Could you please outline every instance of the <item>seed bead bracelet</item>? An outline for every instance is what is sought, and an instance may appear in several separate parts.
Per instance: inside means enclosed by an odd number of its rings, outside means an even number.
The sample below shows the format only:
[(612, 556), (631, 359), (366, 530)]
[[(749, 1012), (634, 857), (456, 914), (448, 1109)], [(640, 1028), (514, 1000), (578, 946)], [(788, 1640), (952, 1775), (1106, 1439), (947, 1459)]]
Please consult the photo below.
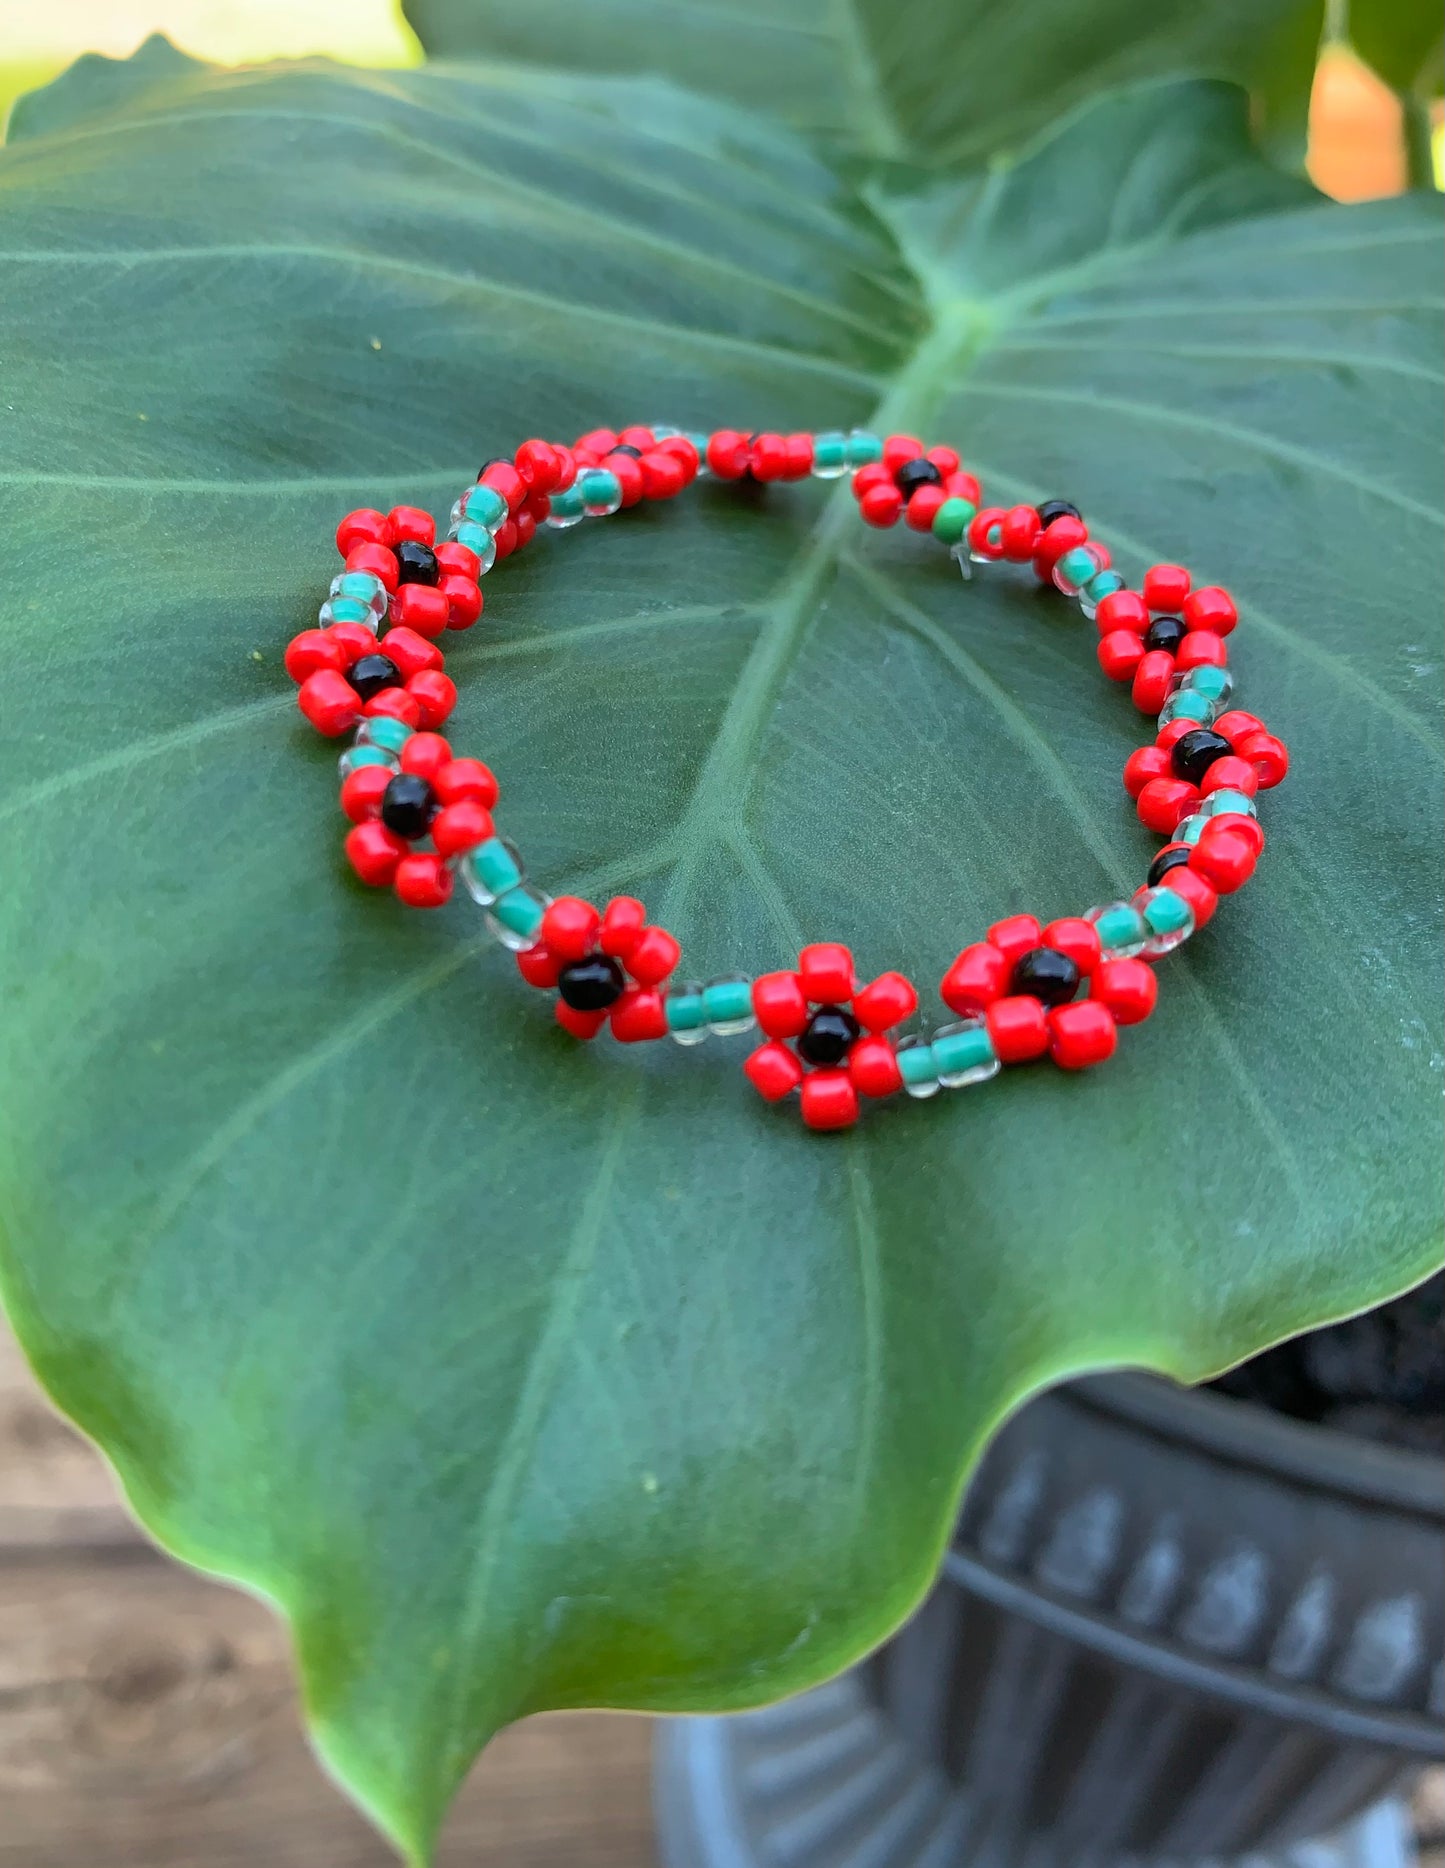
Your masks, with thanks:
[[(1130, 590), (1071, 502), (985, 507), (979, 482), (951, 448), (860, 431), (788, 435), (639, 427), (588, 432), (569, 447), (528, 439), (510, 459), (491, 459), (457, 501), (442, 544), (430, 514), (410, 506), (348, 513), (335, 534), (343, 562), (317, 620), (290, 643), (285, 658), (304, 717), (325, 736), (354, 735), (339, 762), (347, 857), (360, 880), (420, 909), (442, 906), (459, 878), (530, 986), (555, 995), (555, 1019), (573, 1038), (591, 1039), (606, 1026), (624, 1044), (670, 1037), (682, 1045), (759, 1029), (762, 1039), (742, 1063), (748, 1079), (770, 1103), (798, 1092), (803, 1122), (820, 1131), (851, 1126), (864, 1098), (927, 1098), (1044, 1057), (1075, 1071), (1111, 1056), (1119, 1028), (1148, 1018), (1157, 1000), (1154, 962), (1211, 919), (1219, 898), (1247, 882), (1264, 845), (1255, 796), (1285, 777), (1289, 755), (1259, 718), (1232, 706), (1226, 642), (1238, 615), (1225, 589), (1193, 586), (1187, 569), (1161, 563)], [(551, 897), (528, 880), (517, 848), (495, 829), (499, 784), (484, 762), (456, 754), (441, 732), (457, 698), (437, 639), (472, 626), (482, 613), (481, 576), (532, 542), (540, 526), (562, 529), (677, 493), (703, 472), (734, 482), (850, 477), (863, 521), (880, 529), (902, 522), (944, 545), (967, 577), (975, 566), (1019, 564), (1075, 601), (1099, 629), (1098, 663), (1157, 724), (1153, 740), (1129, 755), (1122, 777), (1142, 823), (1166, 839), (1135, 896), (1047, 922), (1011, 914), (958, 954), (939, 985), (953, 1022), (901, 1035), (919, 1005), (915, 986), (898, 970), (861, 984), (848, 947), (831, 941), (804, 946), (792, 970), (679, 982), (680, 943), (628, 895), (599, 906), (573, 896)]]

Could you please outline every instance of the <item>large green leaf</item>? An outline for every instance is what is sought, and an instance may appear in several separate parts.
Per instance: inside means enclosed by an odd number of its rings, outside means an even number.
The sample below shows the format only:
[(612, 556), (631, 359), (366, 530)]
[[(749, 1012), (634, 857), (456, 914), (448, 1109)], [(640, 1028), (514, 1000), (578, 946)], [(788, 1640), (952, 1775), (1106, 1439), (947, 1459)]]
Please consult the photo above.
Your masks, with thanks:
[[(208, 72), (156, 43), (126, 67), (89, 60), (24, 107), (0, 164), (7, 705), (0, 1150), (5, 1301), (51, 1392), (106, 1447), (147, 1525), (182, 1555), (267, 1592), (295, 1621), (311, 1718), (328, 1761), (405, 1849), (422, 1857), (460, 1774), (499, 1723), (544, 1705), (724, 1708), (779, 1694), (832, 1672), (897, 1623), (929, 1582), (969, 1463), (1000, 1414), (1037, 1386), (1080, 1368), (1140, 1362), (1192, 1378), (1422, 1275), (1438, 1254), (1439, 220), (1429, 201), (1323, 206), (1250, 156), (1239, 97), (1214, 86), (1163, 86), (1098, 104), (1006, 175), (862, 203), (784, 134), (651, 83), (590, 84), (519, 73)], [(1075, 496), (1130, 568), (1176, 555), (1239, 592), (1242, 691), (1296, 746), (1259, 877), (1166, 972), (1162, 1009), (1089, 1081), (1044, 1068), (815, 1139), (741, 1081), (738, 1039), (695, 1052), (570, 1045), (462, 904), (428, 918), (351, 887), (340, 872), (333, 755), (300, 726), (279, 656), (330, 576), (329, 530), (347, 505), (417, 497), (442, 510), (482, 456), (521, 438), (631, 416), (794, 426), (871, 421), (955, 437), (1000, 494)], [(1011, 576), (961, 580), (912, 534), (859, 535), (845, 491), (791, 487), (753, 499), (720, 489), (544, 541), (491, 578), (485, 622), (458, 650), (459, 739), (499, 768), (507, 822), (550, 887), (637, 886), (684, 938), (698, 973), (785, 964), (801, 937), (851, 936), (862, 963), (936, 978), (957, 946), (1006, 909), (1078, 910), (1138, 877), (1150, 848), (1118, 785), (1139, 720), (1096, 676), (1088, 627)]]
[[(593, 0), (581, 9), (565, 0), (403, 0), (403, 10), (429, 55), (442, 58), (504, 58), (585, 73), (656, 74), (775, 115), (798, 130), (870, 156), (946, 166), (1012, 147), (1106, 85), (1186, 72), (1230, 77), (1260, 90), (1275, 129), (1302, 134), (1305, 108), (1325, 18), (1323, 0), (1095, 0), (1035, 0), (1023, 7), (1006, 0), (935, 0), (906, 7), (893, 0), (745, 0), (723, 7), (692, 0)], [(1422, 0), (1376, 0), (1367, 15), (1417, 9)], [(1401, 36), (1386, 24), (1376, 33), (1392, 44)]]

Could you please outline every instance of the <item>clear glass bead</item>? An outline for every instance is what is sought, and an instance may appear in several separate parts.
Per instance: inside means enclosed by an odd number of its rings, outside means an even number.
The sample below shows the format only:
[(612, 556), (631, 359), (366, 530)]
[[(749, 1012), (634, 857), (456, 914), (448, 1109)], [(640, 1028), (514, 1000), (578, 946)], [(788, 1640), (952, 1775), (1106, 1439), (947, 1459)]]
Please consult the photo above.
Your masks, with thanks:
[(710, 1031), (717, 1036), (730, 1036), (750, 1030), (756, 1022), (751, 999), (751, 982), (745, 975), (733, 974), (710, 980), (703, 989), (704, 1011)]
[(501, 895), (525, 881), (525, 867), (516, 846), (506, 837), (494, 836), (463, 855), (455, 867), (471, 897), (484, 908), (489, 908)]
[(1132, 902), (1116, 901), (1088, 910), (1084, 918), (1095, 926), (1104, 955), (1109, 958), (1130, 958), (1142, 953), (1150, 932), (1140, 909)]
[(664, 1005), (669, 1034), (681, 1046), (691, 1046), (703, 1041), (709, 1034), (705, 1008), (704, 989), (700, 982), (690, 981), (671, 985), (667, 990)]
[(1100, 573), (1106, 569), (1104, 554), (1098, 546), (1082, 544), (1063, 553), (1053, 568), (1052, 581), (1064, 595), (1074, 597)]
[(973, 573), (973, 563), (987, 561), (980, 557), (976, 557), (965, 541), (961, 541), (950, 547), (949, 555), (957, 565), (964, 581), (971, 581)]
[(842, 476), (849, 471), (848, 452), (848, 436), (842, 431), (825, 431), (814, 436), (814, 461), (812, 472), (814, 477), (824, 480), (831, 480)]
[(608, 517), (620, 509), (622, 501), (622, 487), (615, 474), (604, 468), (582, 469), (578, 476), (577, 484), (585, 517)]
[(549, 495), (549, 508), (546, 524), (555, 529), (566, 529), (578, 523), (586, 516), (580, 484), (580, 478), (567, 488), (555, 491)]
[(531, 884), (524, 882), (497, 896), (484, 915), (485, 925), (499, 942), (513, 952), (529, 951), (540, 943), (543, 917), (553, 898)]
[(944, 1088), (957, 1089), (988, 1080), (999, 1073), (1001, 1064), (993, 1046), (985, 1018), (974, 1017), (939, 1027), (932, 1034), (931, 1047), (939, 1081)]
[(1143, 919), (1147, 933), (1141, 952), (1146, 958), (1156, 958), (1168, 953), (1185, 941), (1194, 930), (1193, 910), (1186, 899), (1168, 887), (1167, 883), (1141, 889), (1134, 898), (1134, 905)]
[(484, 526), (463, 519), (451, 525), (448, 537), (468, 548), (478, 558), (480, 573), (486, 573), (496, 561), (496, 544), (494, 536)]
[(338, 769), (343, 782), (356, 771), (369, 766), (381, 766), (393, 773), (400, 772), (400, 761), (393, 751), (359, 741), (347, 749), (339, 756)]
[(942, 1086), (931, 1043), (921, 1035), (914, 1033), (904, 1037), (896, 1044), (896, 1055), (905, 1091), (914, 1099), (925, 1099), (936, 1095)]

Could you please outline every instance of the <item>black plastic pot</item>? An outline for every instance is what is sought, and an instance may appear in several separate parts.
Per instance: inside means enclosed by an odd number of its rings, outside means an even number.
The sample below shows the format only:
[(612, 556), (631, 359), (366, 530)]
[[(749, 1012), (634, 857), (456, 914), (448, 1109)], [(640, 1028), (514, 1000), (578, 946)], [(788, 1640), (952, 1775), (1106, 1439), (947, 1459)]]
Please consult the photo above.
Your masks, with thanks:
[(941, 1581), (913, 1622), (858, 1670), (816, 1693), (754, 1715), (669, 1724), (659, 1751), (658, 1814), (667, 1868), (1063, 1868), (1287, 1862), (1310, 1868), (1400, 1868), (1409, 1855), (1393, 1793), (1424, 1764), (1445, 1754), (1445, 1469), (1438, 1460), (1284, 1420), (1252, 1405), (1130, 1374), (1076, 1383), (1034, 1400), (1000, 1434), (971, 1486)]

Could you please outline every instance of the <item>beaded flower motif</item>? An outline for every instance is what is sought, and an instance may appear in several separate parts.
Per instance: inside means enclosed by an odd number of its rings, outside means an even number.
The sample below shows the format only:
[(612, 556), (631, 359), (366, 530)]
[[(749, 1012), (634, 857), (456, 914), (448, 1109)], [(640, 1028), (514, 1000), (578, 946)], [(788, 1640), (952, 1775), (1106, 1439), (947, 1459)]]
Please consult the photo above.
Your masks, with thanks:
[(550, 901), (542, 917), (538, 944), (517, 953), (518, 968), (530, 985), (558, 991), (555, 1014), (558, 1023), (575, 1038), (591, 1039), (610, 1021), (613, 1036), (624, 1043), (664, 1037), (669, 1029), (662, 983), (674, 972), (682, 953), (678, 941), (664, 928), (648, 923), (643, 903), (631, 896), (614, 897), (603, 912), (581, 898), (565, 896)]

